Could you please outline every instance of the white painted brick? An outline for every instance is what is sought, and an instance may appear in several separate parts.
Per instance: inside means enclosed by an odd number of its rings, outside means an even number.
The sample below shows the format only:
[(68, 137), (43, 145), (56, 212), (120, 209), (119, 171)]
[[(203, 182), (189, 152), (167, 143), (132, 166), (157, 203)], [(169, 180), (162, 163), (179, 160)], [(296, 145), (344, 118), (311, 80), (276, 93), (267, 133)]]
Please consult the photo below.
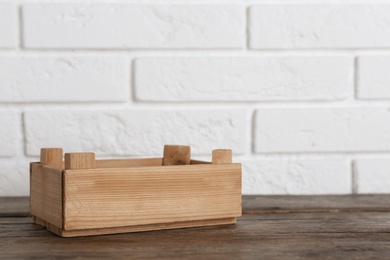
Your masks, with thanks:
[(29, 196), (29, 162), (25, 160), (11, 160), (7, 161), (1, 160), (0, 163), (0, 196)]
[(335, 100), (345, 98), (348, 88), (352, 87), (353, 75), (353, 59), (348, 57), (240, 57), (238, 58), (140, 58), (135, 61), (135, 76), (136, 98), (143, 101), (221, 101), (225, 100), (230, 101), (290, 100)]
[(243, 194), (260, 194), (283, 195), (295, 195), (300, 194), (308, 195), (313, 194), (317, 195), (322, 194), (346, 194), (351, 193), (351, 173), (349, 163), (343, 160), (293, 160), (289, 161), (277, 160), (262, 160), (258, 161), (249, 161), (243, 162)]
[[(0, 7), (0, 196), (14, 196), (29, 195), (28, 162), (36, 160), (42, 147), (63, 147), (66, 152), (95, 151), (98, 158), (162, 157), (163, 144), (190, 144), (195, 159), (210, 160), (213, 148), (232, 148), (235, 154), (234, 161), (243, 163), (243, 194), (347, 194), (353, 191), (360, 193), (390, 193), (390, 159), (376, 159), (378, 154), (390, 154), (390, 106), (386, 107), (390, 94), (390, 25), (390, 4), (356, 3), (272, 3), (208, 3), (190, 0), (177, 4), (173, 2), (161, 4), (148, 1), (128, 2), (59, 2), (21, 0), (16, 3), (4, 0)], [(354, 173), (351, 168), (351, 160), (355, 160)], [(185, 102), (197, 102), (189, 108)], [(352, 96), (355, 84), (357, 97)], [(354, 58), (358, 64), (354, 72)]]
[(390, 151), (390, 108), (315, 108), (307, 107), (305, 108), (298, 108), (262, 109), (257, 110), (255, 118), (255, 151), (259, 153), (292, 152), (353, 152)]
[(19, 147), (19, 135), (21, 123), (21, 120), (19, 116), (16, 112), (4, 110), (0, 110), (0, 157), (10, 157), (16, 155), (17, 151)]
[(390, 158), (382, 159), (362, 159), (355, 162), (357, 189), (358, 193), (390, 193)]
[(17, 6), (12, 4), (6, 4), (0, 3), (0, 48), (13, 48), (18, 46), (18, 36), (19, 32), (18, 25), (19, 27), (18, 18), (18, 13)]
[(363, 56), (358, 59), (358, 83), (357, 94), (358, 98), (363, 99), (390, 99), (390, 72), (389, 74), (390, 66), (390, 56), (376, 55), (378, 56)]
[(260, 5), (251, 7), (249, 20), (250, 30), (250, 47), (256, 49), (301, 48), (385, 48), (390, 47), (390, 4), (293, 4), (287, 5), (281, 4), (269, 5)]
[(243, 154), (246, 149), (246, 123), (248, 119), (244, 110), (184, 110), (179, 111), (163, 110), (157, 110), (85, 111), (31, 111), (25, 113), (26, 139), (26, 147), (28, 155), (38, 155), (41, 147), (63, 147), (67, 152), (76, 151), (91, 151), (96, 152), (97, 156), (104, 155), (155, 155), (162, 156), (163, 144), (186, 144), (191, 145), (193, 154), (204, 154), (211, 155), (212, 149), (224, 148), (231, 149), (237, 154)]
[(125, 101), (130, 99), (130, 87), (129, 79), (130, 70), (127, 58), (116, 57), (23, 57), (0, 57), (0, 102), (28, 102), (47, 101), (52, 102), (57, 101), (68, 102), (77, 101)]
[(245, 44), (245, 12), (243, 7), (239, 5), (146, 5), (123, 4), (26, 4), (23, 9), (24, 33), (25, 46), (31, 48), (174, 48), (243, 48)]

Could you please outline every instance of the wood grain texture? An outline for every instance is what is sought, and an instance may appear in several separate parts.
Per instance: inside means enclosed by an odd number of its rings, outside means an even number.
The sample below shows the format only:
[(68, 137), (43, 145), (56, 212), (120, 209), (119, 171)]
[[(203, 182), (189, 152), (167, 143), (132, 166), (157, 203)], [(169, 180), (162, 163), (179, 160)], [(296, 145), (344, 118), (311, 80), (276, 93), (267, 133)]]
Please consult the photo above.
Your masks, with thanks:
[[(313, 196), (303, 195), (296, 196), (286, 195), (246, 195), (242, 196), (242, 206), (245, 214), (265, 214), (274, 213), (281, 214), (288, 213), (293, 211), (297, 213), (324, 212), (324, 211), (331, 212), (385, 212), (390, 211), (390, 195), (377, 195), (317, 195)], [(0, 197), (0, 217), (17, 216), (29, 216), (29, 197)]]
[(64, 174), (64, 230), (73, 230), (103, 228), (123, 226), (142, 225), (177, 222), (238, 217), (241, 213), (241, 164), (221, 165), (204, 164), (204, 165), (167, 166), (155, 167), (137, 167), (118, 169), (66, 170)]
[(355, 212), (370, 211), (390, 211), (390, 195), (322, 195), (308, 196), (302, 195), (296, 196), (274, 195), (272, 196), (243, 196), (243, 206), (245, 214), (284, 213), (327, 212), (350, 212), (357, 211)]
[(189, 165), (191, 160), (191, 151), (190, 146), (174, 145), (164, 145), (163, 161), (163, 165)]
[(228, 164), (232, 163), (232, 150), (226, 149), (218, 149), (212, 151), (212, 163), (215, 164)]
[(40, 154), (40, 163), (44, 165), (49, 166), (56, 168), (60, 168), (60, 170), (63, 166), (63, 149), (61, 148), (42, 148)]
[(129, 226), (122, 227), (104, 228), (95, 229), (75, 230), (63, 230), (49, 223), (38, 218), (34, 217), (34, 222), (37, 224), (47, 228), (50, 231), (60, 236), (65, 237), (71, 237), (90, 236), (110, 234), (130, 233), (134, 232), (147, 231), (152, 231), (170, 229), (184, 228), (206, 226), (214, 226), (232, 224), (236, 223), (236, 218), (231, 218), (215, 219), (207, 220), (187, 221), (167, 223), (145, 225)]
[(96, 168), (95, 154), (93, 153), (66, 153), (65, 156), (65, 169), (87, 169)]
[(142, 166), (162, 166), (162, 162), (163, 158), (146, 158), (142, 159), (118, 159), (100, 160), (96, 160), (96, 168), (124, 168)]
[(31, 214), (45, 220), (50, 223), (59, 227), (62, 227), (63, 216), (62, 205), (62, 170), (57, 168), (53, 168), (36, 163), (32, 163), (30, 167), (31, 167), (30, 179), (31, 184), (30, 187), (30, 210)]
[[(28, 207), (16, 213), (19, 217), (0, 217), (0, 259), (49, 259), (79, 258), (102, 259), (132, 258), (137, 259), (314, 259), (387, 259), (390, 254), (390, 212), (373, 212), (377, 208), (389, 208), (390, 195), (368, 195), (356, 196), (348, 195), (346, 196), (284, 196), (260, 196), (243, 198), (244, 211), (279, 207), (272, 202), (280, 202), (283, 214), (261, 213), (245, 214), (233, 225), (192, 228), (88, 237), (74, 238), (61, 238), (41, 227), (32, 223), (31, 218), (20, 217), (21, 213), (28, 212)], [(0, 198), (0, 216), (5, 212), (14, 212), (26, 203), (19, 199)], [(321, 204), (326, 205), (332, 212), (296, 213), (284, 213), (286, 209), (294, 209), (295, 202), (298, 210), (303, 209), (320, 209)], [(371, 212), (341, 212), (341, 210), (349, 210), (352, 204), (354, 209), (359, 209)]]

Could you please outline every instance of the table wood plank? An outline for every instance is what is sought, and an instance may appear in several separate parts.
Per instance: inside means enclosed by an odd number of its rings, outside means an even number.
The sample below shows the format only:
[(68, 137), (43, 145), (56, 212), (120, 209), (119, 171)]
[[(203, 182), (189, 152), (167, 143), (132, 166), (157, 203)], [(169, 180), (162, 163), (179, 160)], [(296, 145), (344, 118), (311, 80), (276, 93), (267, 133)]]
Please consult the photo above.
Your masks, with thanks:
[(283, 219), (284, 214), (268, 214), (261, 217), (254, 215), (244, 215), (236, 225), (148, 232), (78, 238), (60, 238), (31, 223), (0, 224), (0, 248), (1, 256), (5, 258), (35, 258), (80, 257), (103, 258), (129, 257), (146, 258), (203, 258), (212, 256), (225, 259), (269, 257), (286, 258), (295, 258), (313, 256), (324, 258), (341, 258), (386, 257), (390, 252), (390, 217), (388, 213), (369, 213), (365, 212), (360, 215), (353, 213), (321, 213), (289, 214), (289, 218)]
[(305, 212), (350, 212), (375, 211), (390, 212), (390, 195), (329, 195), (307, 196), (273, 196), (243, 196), (243, 210), (245, 214), (268, 213), (282, 213)]
[(0, 197), (0, 218), (3, 217), (7, 217), (11, 216), (18, 217), (29, 216), (29, 198), (27, 197)]
[(27, 199), (0, 198), (0, 258), (4, 259), (79, 258), (104, 259), (108, 258), (185, 259), (299, 259), (303, 258), (336, 259), (365, 259), (369, 258), (386, 259), (390, 254), (390, 213), (382, 210), (388, 208), (389, 195), (367, 196), (317, 196), (303, 197), (269, 196), (243, 197), (244, 210), (250, 213), (242, 216), (235, 225), (146, 232), (75, 238), (61, 238), (32, 223), (31, 218), (22, 215), (28, 212)]

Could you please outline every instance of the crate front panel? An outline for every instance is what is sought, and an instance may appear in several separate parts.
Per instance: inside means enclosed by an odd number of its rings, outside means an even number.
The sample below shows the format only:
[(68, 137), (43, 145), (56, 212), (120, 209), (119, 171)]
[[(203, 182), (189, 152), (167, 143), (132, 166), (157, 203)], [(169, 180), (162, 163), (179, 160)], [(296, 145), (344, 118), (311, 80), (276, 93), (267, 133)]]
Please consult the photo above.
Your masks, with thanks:
[(89, 229), (176, 222), (183, 221), (237, 217), (241, 215), (241, 164), (230, 164), (212, 165), (203, 165), (139, 167), (121, 169), (100, 169), (78, 170), (66, 170), (64, 174), (64, 230), (72, 230)]

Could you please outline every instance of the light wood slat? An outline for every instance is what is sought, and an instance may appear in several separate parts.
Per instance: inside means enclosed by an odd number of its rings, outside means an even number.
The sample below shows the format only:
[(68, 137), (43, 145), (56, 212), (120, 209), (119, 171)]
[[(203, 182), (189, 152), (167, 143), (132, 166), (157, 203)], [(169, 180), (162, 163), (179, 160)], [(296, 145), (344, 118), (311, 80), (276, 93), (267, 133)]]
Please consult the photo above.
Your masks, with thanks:
[[(96, 168), (126, 168), (130, 167), (151, 166), (162, 166), (162, 164), (163, 158), (144, 158), (140, 159), (104, 159), (96, 160)], [(192, 160), (191, 159), (190, 164), (211, 164), (211, 162), (199, 160)], [(64, 169), (65, 165), (63, 160), (60, 168)]]
[(97, 235), (114, 234), (135, 232), (160, 230), (171, 229), (206, 226), (211, 226), (232, 224), (236, 223), (236, 218), (230, 218), (216, 219), (206, 220), (188, 221), (167, 223), (157, 224), (141, 225), (133, 226), (115, 227), (111, 228), (87, 229), (83, 230), (71, 230), (69, 231), (60, 229), (57, 227), (38, 218), (34, 217), (34, 222), (39, 225), (46, 227), (50, 231), (60, 236), (65, 237), (93, 236)]
[[(242, 198), (243, 214), (259, 214), (301, 212), (382, 212), (390, 212), (390, 195), (384, 195), (377, 194), (375, 195), (301, 195), (297, 196), (277, 195), (244, 195)], [(0, 217), (25, 216), (29, 215), (29, 197), (0, 197)]]
[(96, 160), (96, 168), (121, 168), (145, 166), (162, 166), (162, 158), (146, 158), (144, 159), (118, 159), (100, 160)]
[(60, 169), (47, 167), (37, 163), (31, 163), (30, 183), (31, 181), (30, 190), (30, 210), (31, 214), (45, 220), (50, 223), (59, 227), (62, 227), (62, 220), (63, 222), (62, 213), (63, 215), (62, 207), (62, 170)]
[(241, 164), (231, 164), (229, 165), (186, 165), (146, 167), (78, 170), (66, 170), (64, 174), (64, 230), (71, 230), (101, 228), (136, 225), (142, 225), (194, 220), (218, 219), (223, 218), (237, 217), (241, 215)]

